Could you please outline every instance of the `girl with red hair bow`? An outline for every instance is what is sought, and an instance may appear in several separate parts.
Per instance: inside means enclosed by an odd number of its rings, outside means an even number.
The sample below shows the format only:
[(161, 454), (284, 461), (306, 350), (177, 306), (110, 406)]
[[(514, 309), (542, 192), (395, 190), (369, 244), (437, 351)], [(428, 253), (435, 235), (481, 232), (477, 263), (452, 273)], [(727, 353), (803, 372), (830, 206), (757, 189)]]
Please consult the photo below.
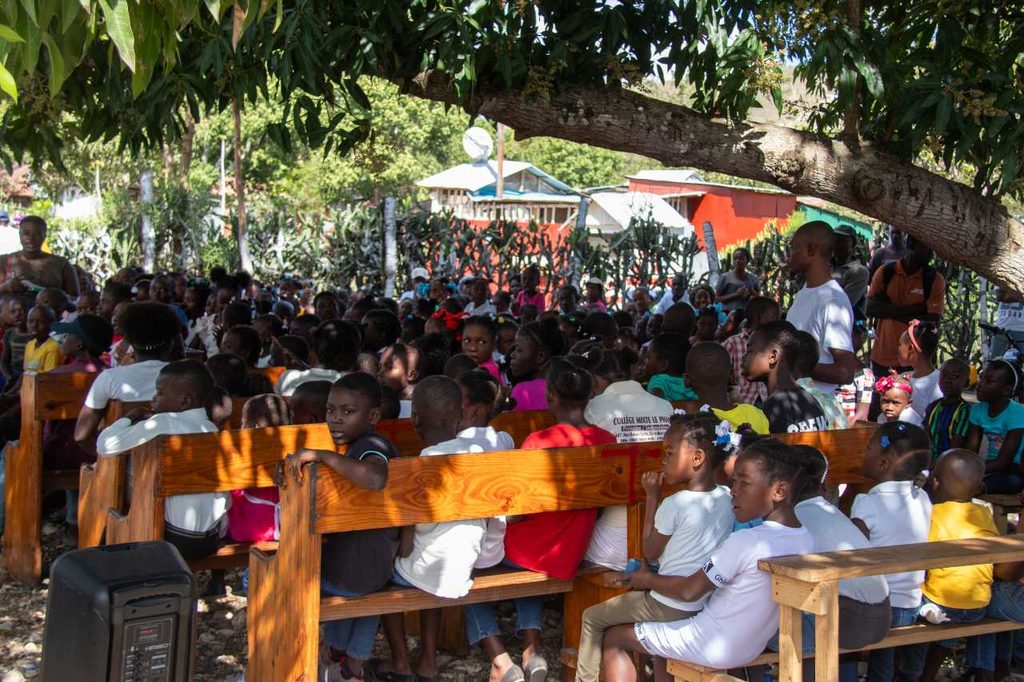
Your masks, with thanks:
[(880, 402), (882, 411), (878, 418), (879, 423), (899, 421), (910, 423), (918, 426), (922, 425), (922, 419), (912, 407), (913, 388), (909, 377), (893, 371), (890, 375), (884, 376), (878, 379), (875, 384), (875, 389), (880, 395)]

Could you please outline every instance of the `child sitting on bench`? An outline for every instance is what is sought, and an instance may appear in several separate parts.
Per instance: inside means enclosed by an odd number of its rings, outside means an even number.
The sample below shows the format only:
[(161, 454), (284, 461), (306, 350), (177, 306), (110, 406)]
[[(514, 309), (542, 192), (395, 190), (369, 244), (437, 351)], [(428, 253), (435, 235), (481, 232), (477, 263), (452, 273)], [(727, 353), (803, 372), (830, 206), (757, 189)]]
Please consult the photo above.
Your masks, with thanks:
[(732, 505), (736, 520), (742, 523), (757, 518), (765, 519), (761, 525), (732, 533), (702, 568), (686, 576), (657, 575), (642, 561), (640, 570), (622, 576), (622, 584), (635, 590), (651, 589), (677, 600), (694, 603), (711, 594), (702, 611), (691, 618), (672, 622), (643, 622), (615, 626), (605, 633), (603, 667), (606, 682), (635, 681), (636, 671), (630, 654), (634, 652), (685, 661), (723, 670), (747, 663), (761, 653), (778, 626), (778, 607), (772, 599), (771, 576), (758, 569), (758, 560), (779, 556), (811, 553), (815, 547), (812, 534), (800, 524), (794, 510), (794, 497), (806, 484), (808, 468), (806, 457), (773, 439), (761, 439), (744, 448), (736, 460), (732, 492)]
[[(987, 508), (972, 501), (975, 495), (980, 494), (985, 470), (984, 462), (977, 453), (964, 449), (952, 449), (940, 455), (930, 479), (930, 491), (933, 504), (928, 541), (935, 542), (973, 538), (990, 538), (999, 536), (990, 512)], [(990, 563), (928, 570), (923, 589), (924, 601), (919, 617), (934, 623), (973, 623), (984, 618), (991, 599), (994, 566)], [(992, 634), (967, 637), (966, 666), (977, 682), (992, 682), (995, 665), (996, 636)], [(957, 639), (934, 642), (927, 646), (919, 645), (921, 649), (928, 648), (922, 681), (933, 682), (942, 662), (957, 644)]]
[[(880, 425), (865, 451), (862, 474), (877, 483), (865, 494), (857, 495), (852, 506), (851, 519), (870, 541), (872, 548), (928, 542), (932, 505), (925, 491), (917, 487), (914, 480), (928, 465), (930, 458), (930, 444), (926, 433), (919, 427), (903, 422), (896, 421)], [(898, 680), (918, 680), (924, 663), (919, 651), (911, 647), (870, 651), (868, 659), (868, 682), (891, 682), (894, 677), (894, 661)], [(889, 588), (892, 618), (891, 627), (909, 625), (915, 622), (922, 597), (921, 587), (925, 577), (924, 570), (885, 575)]]
[[(380, 420), (381, 390), (378, 381), (367, 373), (355, 372), (338, 379), (332, 386), (326, 409), (327, 426), (335, 445), (349, 445), (344, 456), (329, 450), (304, 449), (291, 455), (279, 466), (278, 483), (285, 487), (289, 477), (301, 482), (304, 465), (316, 462), (323, 463), (357, 485), (370, 490), (383, 490), (387, 484), (389, 461), (399, 455), (391, 442), (375, 432), (375, 427)], [(399, 528), (386, 528), (356, 532), (327, 534), (322, 550), (321, 591), (330, 596), (356, 597), (380, 590), (387, 584), (398, 547)], [(365, 616), (357, 618), (329, 622), (324, 624), (324, 639), (329, 648), (329, 659), (321, 662), (328, 674), (333, 666), (339, 666), (342, 680), (361, 680), (364, 676), (364, 665), (372, 653), (380, 616)], [(336, 679), (322, 673), (318, 679)]]
[[(643, 532), (645, 559), (659, 563), (659, 576), (687, 576), (699, 571), (718, 547), (732, 532), (734, 520), (731, 494), (727, 487), (715, 483), (716, 470), (734, 447), (731, 435), (725, 434), (720, 444), (717, 432), (720, 420), (709, 413), (675, 416), (664, 438), (665, 456), (661, 472), (645, 472), (642, 477), (646, 498)], [(706, 597), (690, 600), (676, 598), (656, 591), (632, 591), (591, 607), (584, 612), (576, 673), (576, 682), (598, 682), (601, 661), (601, 642), (606, 629), (615, 625), (638, 622), (670, 622), (690, 618), (703, 608)], [(659, 501), (664, 484), (684, 489)], [(656, 661), (656, 676), (660, 678), (667, 676), (664, 658)]]
[[(487, 524), (485, 519), (420, 524), (403, 528), (400, 547), (392, 580), (398, 585), (417, 588), (436, 596), (455, 599), (465, 596), (472, 586), (471, 571), (480, 554)], [(418, 383), (413, 394), (412, 415), (413, 426), (427, 446), (419, 456), (428, 456), (474, 452), (480, 452), (479, 446), (456, 435), (462, 416), (463, 394), (457, 382), (442, 376), (430, 376)], [(415, 679), (434, 679), (437, 675), (437, 648), (440, 626), (441, 608), (420, 610), (421, 655), (414, 674), (410, 665), (405, 636), (404, 613), (387, 614), (383, 616), (384, 628), (391, 651), (390, 671), (381, 660), (371, 662), (371, 673), (378, 679), (410, 680)]]
[[(157, 376), (155, 394), (150, 408), (136, 408), (103, 430), (97, 438), (97, 451), (100, 456), (113, 456), (129, 451), (161, 435), (217, 432), (217, 428), (209, 418), (207, 411), (215, 386), (213, 377), (203, 363), (195, 360), (182, 360), (165, 365)], [(231, 497), (229, 492), (172, 495), (165, 500), (165, 522), (164, 539), (176, 546), (185, 559), (198, 559), (215, 553), (226, 530), (226, 516)], [(106, 370), (101, 377), (115, 370)]]
[(711, 412), (719, 421), (723, 420), (738, 426), (746, 424), (757, 434), (769, 435), (769, 424), (766, 415), (758, 408), (750, 404), (737, 403), (732, 400), (729, 390), (729, 374), (730, 360), (727, 349), (715, 342), (700, 342), (691, 349), (686, 359), (686, 380), (696, 393), (698, 402), (703, 403), (702, 410)]

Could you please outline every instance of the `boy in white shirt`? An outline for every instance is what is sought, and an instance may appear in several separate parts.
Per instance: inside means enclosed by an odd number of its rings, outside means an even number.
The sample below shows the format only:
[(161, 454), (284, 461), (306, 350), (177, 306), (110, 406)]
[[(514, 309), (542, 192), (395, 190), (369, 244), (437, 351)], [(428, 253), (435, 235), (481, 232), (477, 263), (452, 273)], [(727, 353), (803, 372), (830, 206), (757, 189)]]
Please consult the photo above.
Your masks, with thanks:
[[(931, 443), (922, 428), (899, 421), (882, 424), (872, 438), (864, 455), (863, 475), (877, 483), (870, 491), (855, 498), (851, 513), (852, 522), (868, 537), (872, 547), (880, 547), (928, 542), (932, 505), (926, 492), (915, 485), (914, 478), (929, 465)], [(920, 678), (924, 665), (923, 653), (914, 647), (876, 650), (869, 653), (868, 682), (893, 681), (895, 653), (896, 680), (916, 680)], [(916, 619), (922, 600), (922, 586), (925, 576), (924, 570), (885, 575), (889, 587), (893, 627), (912, 624)]]
[[(150, 409), (137, 408), (102, 431), (97, 440), (97, 453), (101, 456), (113, 456), (129, 451), (161, 435), (217, 432), (217, 428), (209, 418), (207, 411), (215, 386), (213, 377), (203, 363), (195, 360), (181, 360), (164, 366), (156, 380), (156, 389)], [(165, 499), (165, 522), (164, 539), (176, 546), (186, 560), (201, 558), (215, 553), (226, 530), (226, 515), (231, 499), (229, 492), (177, 495)]]
[[(472, 586), (471, 572), (480, 554), (487, 524), (485, 519), (422, 524), (403, 528), (392, 581), (400, 585), (418, 588), (440, 597), (457, 598), (465, 596)], [(430, 376), (417, 383), (412, 400), (412, 420), (414, 427), (427, 446), (419, 456), (429, 456), (483, 451), (479, 444), (456, 436), (462, 416), (462, 391), (457, 383), (443, 376)], [(383, 664), (372, 660), (368, 667), (377, 679), (385, 675), (406, 676), (412, 674), (405, 637), (404, 613), (383, 615), (384, 628), (392, 654), (391, 670), (385, 670)], [(436, 653), (441, 613), (440, 609), (420, 610), (421, 648), (414, 675), (431, 679), (437, 675)]]

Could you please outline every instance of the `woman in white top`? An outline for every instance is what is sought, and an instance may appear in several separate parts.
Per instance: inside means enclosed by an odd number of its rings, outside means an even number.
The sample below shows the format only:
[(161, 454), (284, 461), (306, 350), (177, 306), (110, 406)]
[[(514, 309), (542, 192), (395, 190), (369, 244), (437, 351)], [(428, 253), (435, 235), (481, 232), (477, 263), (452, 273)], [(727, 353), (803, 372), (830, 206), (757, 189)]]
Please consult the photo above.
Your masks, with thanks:
[(177, 316), (169, 306), (154, 301), (128, 304), (120, 318), (125, 339), (134, 351), (134, 362), (111, 368), (97, 376), (86, 397), (75, 426), (75, 441), (91, 449), (93, 440), (105, 415), (109, 401), (136, 402), (151, 400), (155, 395), (157, 375), (169, 361), (180, 359), (183, 355), (182, 326)]

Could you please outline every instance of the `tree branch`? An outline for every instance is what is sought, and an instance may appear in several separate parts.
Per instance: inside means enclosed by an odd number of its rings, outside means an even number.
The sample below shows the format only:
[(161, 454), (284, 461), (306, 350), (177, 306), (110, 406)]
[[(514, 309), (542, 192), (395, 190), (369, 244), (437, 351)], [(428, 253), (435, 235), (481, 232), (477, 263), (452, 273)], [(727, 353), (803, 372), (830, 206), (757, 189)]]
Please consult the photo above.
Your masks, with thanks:
[(867, 142), (851, 147), (846, 142), (769, 124), (752, 123), (732, 124), (707, 118), (687, 108), (614, 87), (570, 86), (544, 99), (525, 100), (515, 93), (478, 91), (470, 102), (457, 102), (449, 80), (440, 72), (428, 72), (400, 85), (411, 95), (458, 105), (514, 128), (518, 139), (549, 136), (645, 156), (671, 166), (690, 166), (770, 183), (800, 195), (808, 195), (827, 200), (900, 227), (931, 246), (944, 259), (961, 264), (1016, 291), (1024, 291), (1024, 224), (1010, 217), (1003, 205), (969, 188), (886, 154)]

